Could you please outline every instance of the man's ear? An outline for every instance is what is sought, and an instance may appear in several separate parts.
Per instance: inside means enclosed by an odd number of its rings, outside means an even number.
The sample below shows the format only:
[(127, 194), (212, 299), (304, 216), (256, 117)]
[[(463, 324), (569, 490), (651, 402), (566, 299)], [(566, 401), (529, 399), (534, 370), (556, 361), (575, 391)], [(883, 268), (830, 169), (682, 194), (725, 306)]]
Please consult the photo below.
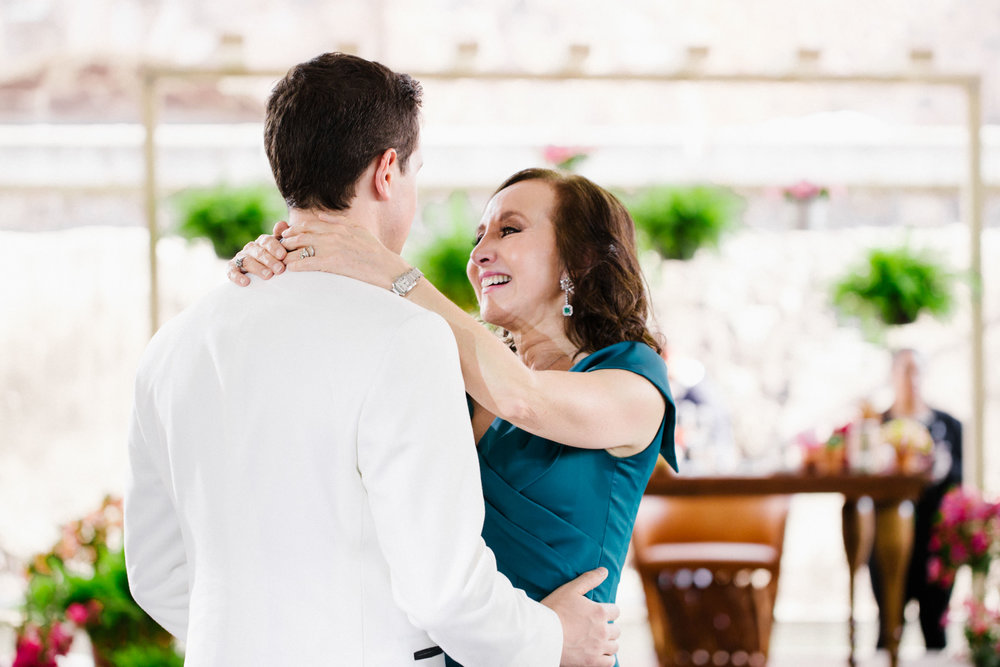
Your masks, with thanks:
[(398, 157), (396, 150), (392, 148), (385, 151), (377, 160), (374, 183), (375, 192), (377, 199), (388, 199), (390, 195), (390, 189), (394, 175), (393, 165), (397, 165)]

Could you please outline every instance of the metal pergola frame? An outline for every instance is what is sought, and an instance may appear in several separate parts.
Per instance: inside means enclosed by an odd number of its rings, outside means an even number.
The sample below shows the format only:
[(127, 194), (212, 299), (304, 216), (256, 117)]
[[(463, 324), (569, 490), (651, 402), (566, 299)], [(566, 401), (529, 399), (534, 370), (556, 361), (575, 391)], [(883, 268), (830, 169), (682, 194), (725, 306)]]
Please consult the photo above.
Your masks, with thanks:
[[(912, 72), (894, 74), (876, 73), (838, 74), (808, 71), (781, 73), (713, 73), (690, 67), (671, 72), (651, 73), (620, 72), (608, 73), (584, 73), (577, 68), (545, 73), (514, 71), (479, 71), (469, 67), (458, 67), (449, 70), (409, 73), (419, 80), (454, 80), (507, 81), (516, 80), (550, 82), (570, 81), (675, 83), (680, 82), (745, 84), (750, 83), (828, 85), (921, 85), (960, 90), (966, 98), (967, 166), (962, 211), (970, 233), (969, 271), (971, 279), (971, 342), (972, 438), (973, 456), (965, 458), (965, 478), (973, 481), (978, 489), (984, 488), (985, 366), (982, 267), (983, 186), (981, 167), (981, 77), (973, 74), (944, 74), (917, 68)], [(145, 132), (144, 150), (145, 164), (144, 195), (149, 242), (151, 332), (155, 333), (159, 326), (159, 298), (156, 251), (158, 237), (155, 133), (159, 98), (158, 81), (166, 79), (193, 79), (234, 77), (281, 78), (287, 72), (276, 70), (255, 70), (238, 67), (181, 68), (148, 66), (142, 70), (142, 101)]]

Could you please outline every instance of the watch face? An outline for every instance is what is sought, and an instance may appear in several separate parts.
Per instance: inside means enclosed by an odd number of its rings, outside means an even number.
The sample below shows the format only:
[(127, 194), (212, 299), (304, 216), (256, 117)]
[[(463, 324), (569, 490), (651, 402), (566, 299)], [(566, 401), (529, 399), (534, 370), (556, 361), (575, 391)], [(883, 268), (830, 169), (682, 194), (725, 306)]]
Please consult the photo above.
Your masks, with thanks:
[(393, 280), (392, 291), (401, 296), (405, 296), (415, 286), (422, 274), (416, 267)]

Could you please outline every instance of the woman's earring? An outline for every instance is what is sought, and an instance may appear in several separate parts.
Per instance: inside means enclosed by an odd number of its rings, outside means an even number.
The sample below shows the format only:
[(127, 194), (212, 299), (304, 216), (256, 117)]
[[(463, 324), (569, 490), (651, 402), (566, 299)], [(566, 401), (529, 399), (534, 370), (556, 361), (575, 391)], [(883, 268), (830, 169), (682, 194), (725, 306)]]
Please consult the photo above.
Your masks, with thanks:
[(564, 305), (562, 308), (562, 315), (565, 317), (570, 317), (573, 313), (573, 307), (569, 302), (569, 296), (574, 290), (572, 281), (567, 277), (560, 279), (560, 287), (564, 292), (565, 300)]

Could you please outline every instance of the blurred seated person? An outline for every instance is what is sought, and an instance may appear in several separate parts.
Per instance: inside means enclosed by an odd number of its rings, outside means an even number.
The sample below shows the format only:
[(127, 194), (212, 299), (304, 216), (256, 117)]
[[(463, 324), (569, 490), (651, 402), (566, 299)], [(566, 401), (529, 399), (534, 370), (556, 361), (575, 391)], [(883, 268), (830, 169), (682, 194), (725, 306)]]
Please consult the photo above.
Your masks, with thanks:
[(694, 358), (680, 355), (673, 346), (664, 346), (663, 356), (665, 361), (669, 358), (668, 371), (669, 384), (676, 401), (678, 418), (677, 445), (682, 448), (685, 461), (692, 464), (686, 468), (697, 474), (729, 472), (737, 466), (739, 458), (735, 444), (729, 411), (719, 388), (708, 376), (704, 364)]
[[(919, 619), (926, 647), (930, 649), (943, 649), (946, 644), (945, 630), (941, 619), (948, 608), (952, 587), (929, 581), (927, 567), (932, 527), (943, 497), (949, 489), (962, 483), (962, 424), (950, 415), (927, 404), (922, 394), (920, 376), (922, 361), (919, 354), (913, 349), (899, 349), (892, 354), (891, 378), (895, 396), (891, 406), (882, 416), (883, 423), (891, 419), (906, 418), (917, 420), (927, 427), (934, 442), (933, 481), (924, 491), (915, 505), (913, 550), (905, 584), (904, 603), (915, 600), (919, 603)], [(873, 591), (880, 609), (882, 608), (883, 591), (881, 574), (873, 557), (869, 563)], [(879, 631), (878, 648), (884, 648), (886, 639)]]

